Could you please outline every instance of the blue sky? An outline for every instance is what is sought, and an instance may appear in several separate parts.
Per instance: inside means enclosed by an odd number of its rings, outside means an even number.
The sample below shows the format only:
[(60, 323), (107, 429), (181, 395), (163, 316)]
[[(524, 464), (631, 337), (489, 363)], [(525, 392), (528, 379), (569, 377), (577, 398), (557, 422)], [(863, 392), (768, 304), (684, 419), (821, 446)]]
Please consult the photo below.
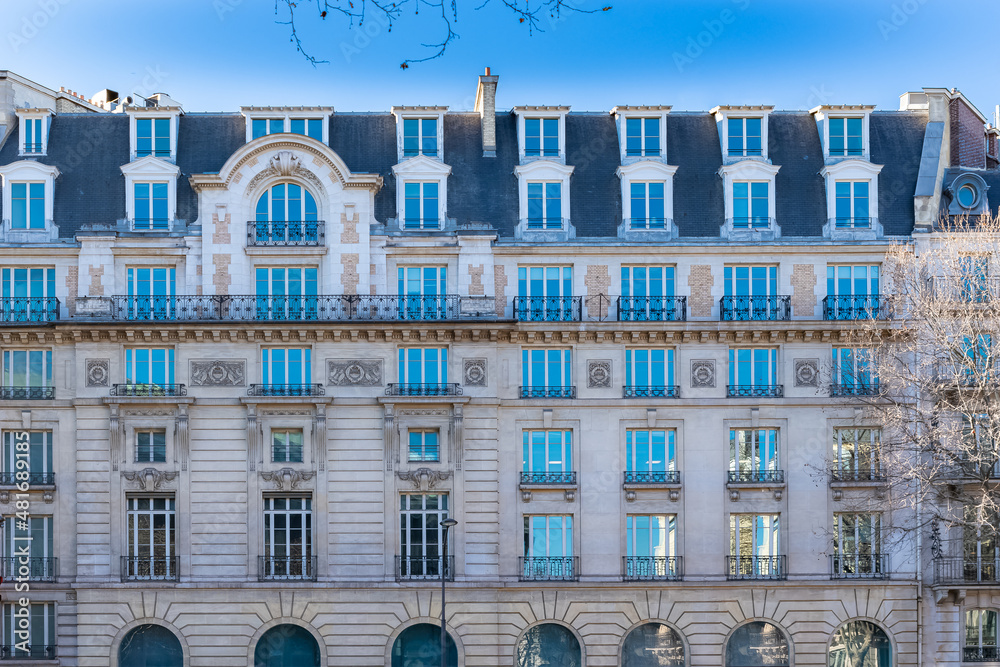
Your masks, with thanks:
[[(994, 104), (1000, 103), (1000, 70), (989, 62), (984, 26), (994, 22), (996, 4), (987, 0), (601, 0), (574, 0), (581, 8), (612, 4), (613, 10), (593, 15), (567, 13), (532, 36), (498, 1), (476, 12), (483, 0), (459, 0), (458, 38), (442, 58), (401, 70), (399, 62), (426, 54), (420, 43), (439, 39), (440, 25), (427, 10), (415, 15), (408, 9), (390, 33), (378, 21), (354, 30), (333, 16), (321, 23), (307, 0), (299, 0), (301, 36), (313, 54), (330, 62), (313, 67), (294, 48), (272, 0), (3, 0), (0, 16), (0, 69), (9, 69), (51, 87), (65, 86), (88, 96), (106, 87), (123, 92), (167, 92), (191, 111), (236, 110), (240, 105), (323, 104), (344, 111), (386, 110), (394, 104), (432, 104), (471, 110), (477, 77), (487, 65), (499, 76), (498, 108), (524, 104), (569, 104), (576, 110), (607, 110), (618, 104), (671, 104), (675, 110), (706, 110), (717, 104), (766, 103), (781, 109), (806, 109), (821, 103), (863, 103), (897, 109), (899, 93), (924, 87), (957, 87), (992, 120)], [(970, 35), (965, 44), (953, 36)]]

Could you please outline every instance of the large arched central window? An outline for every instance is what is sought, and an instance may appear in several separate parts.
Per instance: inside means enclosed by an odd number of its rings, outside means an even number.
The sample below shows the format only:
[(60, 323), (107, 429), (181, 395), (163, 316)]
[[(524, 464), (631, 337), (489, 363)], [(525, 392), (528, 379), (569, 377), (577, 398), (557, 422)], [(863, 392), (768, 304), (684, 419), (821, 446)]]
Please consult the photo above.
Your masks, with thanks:
[(320, 667), (321, 663), (320, 647), (310, 632), (300, 626), (289, 624), (281, 624), (270, 629), (261, 636), (257, 643), (254, 654), (254, 667)]
[(183, 667), (183, 653), (181, 644), (177, 637), (167, 628), (159, 625), (151, 624), (144, 624), (134, 628), (125, 635), (119, 647), (118, 662), (119, 667)]
[(255, 210), (255, 219), (251, 226), (250, 242), (254, 245), (297, 245), (317, 243), (322, 233), (322, 226), (318, 218), (318, 210), (315, 198), (307, 189), (295, 183), (278, 183), (265, 190), (258, 199)]
[(790, 654), (788, 642), (783, 632), (776, 626), (767, 622), (755, 621), (739, 627), (729, 638), (726, 648), (726, 667), (788, 667), (790, 663)]
[[(440, 626), (424, 623), (420, 623), (405, 629), (397, 638), (393, 645), (391, 657), (391, 667), (440, 667)], [(457, 667), (457, 648), (450, 634), (446, 634), (447, 667)]]
[(582, 663), (580, 644), (574, 634), (563, 626), (552, 623), (544, 623), (532, 627), (523, 634), (517, 646), (517, 667), (547, 667), (551, 666), (568, 667), (580, 667)]
[(885, 632), (875, 624), (867, 621), (855, 620), (844, 624), (835, 633), (829, 649), (828, 662), (829, 667), (892, 667), (892, 652), (891, 643)]
[(647, 623), (636, 628), (629, 633), (624, 642), (622, 650), (622, 667), (685, 667), (685, 655), (684, 646), (680, 636), (671, 627), (658, 623)]

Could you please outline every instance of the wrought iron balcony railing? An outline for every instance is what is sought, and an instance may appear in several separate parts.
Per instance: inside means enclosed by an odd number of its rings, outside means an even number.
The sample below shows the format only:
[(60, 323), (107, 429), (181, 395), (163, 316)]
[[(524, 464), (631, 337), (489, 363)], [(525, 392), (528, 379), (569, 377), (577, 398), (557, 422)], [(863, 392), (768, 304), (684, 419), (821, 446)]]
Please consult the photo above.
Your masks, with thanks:
[(577, 482), (577, 472), (521, 472), (520, 484), (538, 484), (543, 485), (547, 484), (556, 485), (575, 485)]
[(54, 660), (57, 656), (57, 649), (56, 645), (41, 644), (4, 644), (0, 646), (0, 661), (15, 660)]
[(122, 556), (121, 561), (121, 575), (122, 581), (177, 581), (179, 576), (179, 560), (178, 556), (162, 557), (149, 556), (145, 557), (138, 557)]
[(456, 383), (390, 383), (387, 388), (385, 393), (389, 396), (457, 396), (462, 395), (463, 391), (461, 386)]
[(182, 397), (187, 395), (187, 389), (185, 384), (169, 384), (139, 383), (137, 384), (112, 384), (110, 395), (116, 397)]
[(534, 231), (560, 231), (568, 228), (569, 219), (565, 218), (553, 218), (528, 218), (526, 221), (526, 229)]
[(23, 386), (5, 386), (0, 388), (0, 400), (55, 400), (55, 391), (54, 387)]
[(836, 217), (829, 220), (832, 225), (837, 229), (871, 229), (873, 218), (869, 217)]
[(686, 321), (686, 297), (664, 296), (634, 297), (619, 296), (617, 300), (618, 321)]
[(1000, 662), (1000, 653), (997, 646), (964, 646), (962, 662)]
[(550, 556), (548, 557), (519, 557), (519, 580), (524, 581), (575, 581), (579, 578), (578, 565), (578, 557), (572, 556), (566, 556), (558, 557)]
[(57, 321), (59, 317), (59, 300), (54, 297), (9, 297), (0, 299), (0, 323), (44, 323)]
[(762, 156), (763, 152), (762, 148), (728, 148), (727, 155), (730, 157)]
[[(442, 558), (438, 556), (431, 557), (423, 556), (404, 556), (396, 555), (395, 560), (395, 575), (396, 581), (407, 580), (435, 580), (440, 581), (442, 576)], [(454, 580), (454, 556), (450, 555), (444, 559), (444, 571), (446, 580), (450, 581)]]
[(623, 386), (623, 398), (680, 398), (679, 386), (675, 385), (669, 385), (665, 386)]
[(315, 581), (317, 577), (317, 556), (302, 555), (298, 556), (258, 556), (258, 581), (277, 580), (300, 580)]
[(325, 244), (325, 221), (248, 221), (247, 226), (247, 246), (319, 246)]
[(934, 559), (934, 584), (989, 584), (994, 585), (1000, 582), (997, 575), (1000, 570), (1000, 559), (952, 557), (939, 557)]
[(730, 219), (731, 225), (733, 229), (768, 229), (772, 227), (774, 220), (773, 218), (762, 216), (746, 216), (742, 217), (734, 217)]
[(312, 397), (325, 395), (325, 387), (321, 384), (250, 384), (248, 391), (248, 396), (257, 397)]
[(25, 482), (30, 486), (34, 486), (55, 485), (55, 472), (13, 471), (0, 472), (0, 486), (9, 486), (18, 484)]
[(58, 559), (54, 557), (32, 557), (8, 556), (2, 558), (3, 581), (28, 581), (51, 582), (55, 581), (57, 574)]
[(727, 478), (727, 483), (766, 484), (783, 484), (785, 480), (783, 470), (729, 470)]
[(581, 321), (582, 297), (524, 297), (520, 296), (514, 298), (513, 303), (514, 318), (519, 321)]
[(683, 561), (681, 556), (623, 556), (623, 580), (628, 581), (680, 581), (683, 577)]
[(880, 384), (876, 381), (865, 382), (845, 384), (832, 384), (830, 390), (830, 397), (836, 397), (876, 396), (881, 394)]
[(403, 230), (420, 230), (437, 231), (441, 229), (440, 219), (436, 218), (403, 218)]
[(844, 553), (830, 555), (831, 573), (831, 579), (884, 579), (889, 578), (889, 554), (874, 554)]
[(626, 229), (639, 231), (654, 230), (660, 230), (669, 229), (673, 222), (671, 218), (658, 217), (652, 218), (629, 218), (625, 219)]
[(844, 468), (835, 468), (830, 469), (830, 483), (837, 483), (868, 482), (883, 482), (887, 479), (879, 467), (860, 468), (856, 469)]
[(775, 295), (773, 296), (723, 296), (720, 301), (720, 320), (725, 321), (781, 321), (790, 320), (791, 315), (790, 296)]
[(828, 296), (823, 299), (823, 319), (829, 321), (844, 320), (889, 319), (892, 315), (889, 298), (884, 296), (876, 295), (860, 295), (858, 296)]
[(783, 398), (783, 385), (778, 384), (776, 385), (754, 384), (755, 385), (727, 385), (726, 389), (728, 398)]
[(35, 153), (41, 153), (43, 145), (39, 142), (26, 142), (24, 145), (24, 154)]
[(520, 398), (576, 398), (576, 386), (521, 386), (519, 389)]
[(727, 566), (726, 575), (728, 580), (783, 580), (787, 578), (785, 562), (786, 558), (783, 554), (779, 556), (726, 556)]
[(667, 471), (624, 471), (624, 484), (679, 484), (681, 481), (680, 471), (674, 470)]

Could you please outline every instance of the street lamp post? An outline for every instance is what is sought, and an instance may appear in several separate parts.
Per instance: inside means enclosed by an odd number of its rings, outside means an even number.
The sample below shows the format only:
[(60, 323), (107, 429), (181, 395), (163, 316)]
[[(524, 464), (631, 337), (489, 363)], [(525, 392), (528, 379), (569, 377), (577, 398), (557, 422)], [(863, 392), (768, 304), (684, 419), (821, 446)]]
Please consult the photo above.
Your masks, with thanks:
[(447, 663), (446, 640), (447, 635), (446, 628), (446, 597), (447, 564), (448, 552), (448, 539), (449, 529), (457, 525), (458, 521), (450, 517), (443, 520), (440, 524), (443, 528), (441, 578), (441, 592), (442, 596), (441, 605), (440, 650), (440, 667), (448, 667)]

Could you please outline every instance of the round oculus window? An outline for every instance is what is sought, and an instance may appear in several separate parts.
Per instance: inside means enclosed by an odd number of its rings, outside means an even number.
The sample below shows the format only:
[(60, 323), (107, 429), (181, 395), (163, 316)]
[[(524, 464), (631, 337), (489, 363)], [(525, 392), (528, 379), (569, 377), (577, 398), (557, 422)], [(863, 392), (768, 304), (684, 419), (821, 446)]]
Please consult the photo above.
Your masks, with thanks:
[(978, 192), (974, 185), (969, 183), (965, 183), (958, 188), (957, 198), (960, 206), (967, 209), (972, 208), (976, 203), (978, 196)]

